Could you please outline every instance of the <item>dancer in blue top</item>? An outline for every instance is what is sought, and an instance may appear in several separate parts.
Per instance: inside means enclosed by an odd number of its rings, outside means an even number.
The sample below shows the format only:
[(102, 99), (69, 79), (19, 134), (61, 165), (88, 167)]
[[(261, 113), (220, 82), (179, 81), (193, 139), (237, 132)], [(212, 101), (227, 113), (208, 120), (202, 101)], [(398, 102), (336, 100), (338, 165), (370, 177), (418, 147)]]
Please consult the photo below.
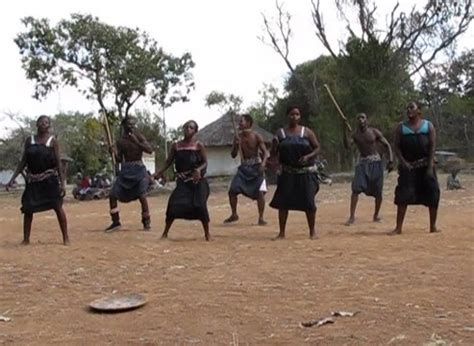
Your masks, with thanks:
[(407, 121), (399, 123), (395, 131), (395, 145), (394, 149), (399, 161), (399, 174), (398, 183), (395, 192), (395, 203), (397, 206), (397, 215), (396, 228), (388, 234), (401, 234), (404, 219), (408, 205), (424, 205), (429, 208), (430, 224), (430, 233), (438, 232), (436, 225), (438, 207), (440, 196), (440, 191), (434, 166), (434, 157), (436, 141), (436, 134), (435, 129), (432, 123), (422, 118), (420, 106), (415, 102), (410, 102), (407, 107)]

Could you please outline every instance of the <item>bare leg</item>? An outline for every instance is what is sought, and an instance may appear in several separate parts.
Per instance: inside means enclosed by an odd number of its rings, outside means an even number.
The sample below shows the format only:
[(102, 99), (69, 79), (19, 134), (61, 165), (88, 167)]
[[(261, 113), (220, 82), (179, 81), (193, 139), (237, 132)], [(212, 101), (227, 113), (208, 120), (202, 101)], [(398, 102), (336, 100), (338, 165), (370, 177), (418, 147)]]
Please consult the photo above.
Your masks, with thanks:
[(279, 209), (278, 213), (279, 219), (279, 233), (275, 240), (279, 239), (283, 239), (285, 238), (285, 234), (286, 224), (288, 216), (288, 210), (283, 209)]
[(149, 208), (147, 200), (146, 195), (142, 195), (139, 197), (140, 205), (141, 203), (142, 217), (142, 223), (145, 231), (146, 230), (150, 230), (151, 228), (150, 224), (151, 222), (150, 217)]
[(436, 224), (437, 218), (437, 214), (438, 208), (436, 207), (429, 207), (430, 226), (430, 232), (433, 233), (439, 232), (441, 231), (437, 229)]
[(209, 221), (205, 221), (201, 220), (204, 231), (206, 241), (210, 241), (211, 239), (210, 233), (209, 230)]
[(383, 198), (382, 195), (380, 195), (375, 197), (375, 207), (373, 219), (374, 222), (380, 222), (381, 220), (379, 213), (380, 211)]
[(351, 196), (350, 211), (350, 216), (348, 220), (345, 224), (347, 227), (355, 222), (355, 213), (358, 201), (358, 194), (354, 193), (353, 192)]
[(315, 228), (315, 222), (316, 214), (316, 210), (312, 211), (306, 211), (306, 216), (309, 229), (309, 235), (310, 239), (313, 239), (318, 238)]
[(162, 234), (161, 239), (167, 239), (168, 237), (168, 233), (174, 221), (174, 219), (168, 219), (170, 220), (166, 220), (165, 228)]
[(265, 192), (259, 192), (259, 197), (257, 201), (258, 211), (259, 214), (258, 225), (265, 225), (268, 223), (264, 220), (264, 216), (265, 202)]
[(121, 225), (120, 223), (120, 219), (118, 207), (118, 202), (116, 198), (112, 196), (109, 197), (110, 215), (112, 220), (112, 224), (105, 229), (105, 232), (112, 232), (119, 229)]
[(23, 241), (22, 242), (23, 245), (28, 245), (30, 242), (30, 237), (32, 224), (33, 218), (33, 213), (24, 213), (23, 231), (24, 237)]
[(55, 210), (60, 227), (63, 239), (63, 244), (65, 245), (69, 245), (70, 241), (69, 242), (68, 232), (67, 227), (68, 229), (66, 215), (62, 206), (58, 207), (60, 208), (55, 209)]
[(237, 212), (237, 206), (238, 198), (236, 194), (229, 192), (228, 197), (229, 195), (229, 203), (231, 207), (231, 216), (224, 220), (224, 223), (231, 223), (237, 221), (239, 218)]
[(387, 234), (392, 235), (401, 234), (402, 232), (402, 227), (404, 220), (407, 208), (407, 205), (398, 205), (397, 207), (397, 211), (396, 228), (391, 232)]

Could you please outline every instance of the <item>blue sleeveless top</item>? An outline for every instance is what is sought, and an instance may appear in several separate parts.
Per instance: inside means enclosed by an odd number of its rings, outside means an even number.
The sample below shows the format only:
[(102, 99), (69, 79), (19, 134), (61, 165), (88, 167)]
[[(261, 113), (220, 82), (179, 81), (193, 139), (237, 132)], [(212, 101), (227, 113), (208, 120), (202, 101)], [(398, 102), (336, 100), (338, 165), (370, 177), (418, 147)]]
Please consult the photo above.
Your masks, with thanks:
[(429, 133), (430, 121), (423, 119), (420, 127), (417, 131), (413, 131), (406, 123), (401, 123), (401, 131), (400, 146), (401, 152), (404, 158), (409, 162), (413, 162), (424, 158), (428, 159), (430, 152)]

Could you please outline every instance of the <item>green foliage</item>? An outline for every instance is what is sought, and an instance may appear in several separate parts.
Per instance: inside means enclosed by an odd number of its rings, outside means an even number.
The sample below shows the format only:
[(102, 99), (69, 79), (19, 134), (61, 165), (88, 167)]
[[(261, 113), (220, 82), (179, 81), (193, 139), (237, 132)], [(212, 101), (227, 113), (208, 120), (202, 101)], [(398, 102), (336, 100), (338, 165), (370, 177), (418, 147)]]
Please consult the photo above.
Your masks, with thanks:
[(205, 98), (205, 105), (208, 107), (217, 106), (222, 114), (229, 111), (240, 112), (243, 101), (242, 97), (232, 94), (226, 94), (222, 92), (218, 91), (211, 91)]
[(73, 176), (78, 172), (92, 176), (98, 172), (111, 170), (110, 156), (108, 150), (105, 138), (105, 131), (103, 125), (90, 114), (84, 114), (77, 112), (75, 113), (62, 113), (55, 115), (52, 119), (53, 130), (59, 142), (61, 152), (72, 158), (73, 161), (68, 164), (68, 177)]
[(46, 18), (24, 17), (22, 21), (26, 28), (25, 32), (18, 34), (15, 42), (19, 48), (27, 78), (35, 82), (34, 97), (38, 99), (46, 97), (53, 89), (65, 85), (75, 87), (89, 99), (97, 99), (101, 112), (116, 112), (120, 119), (128, 115), (132, 107), (139, 98), (146, 97), (152, 102), (165, 108), (176, 102), (187, 101), (187, 95), (194, 86), (190, 70), (195, 66), (189, 52), (177, 57), (163, 51), (156, 41), (140, 30), (113, 26), (103, 23), (96, 17), (90, 15), (72, 14), (70, 19), (63, 19), (53, 27)]

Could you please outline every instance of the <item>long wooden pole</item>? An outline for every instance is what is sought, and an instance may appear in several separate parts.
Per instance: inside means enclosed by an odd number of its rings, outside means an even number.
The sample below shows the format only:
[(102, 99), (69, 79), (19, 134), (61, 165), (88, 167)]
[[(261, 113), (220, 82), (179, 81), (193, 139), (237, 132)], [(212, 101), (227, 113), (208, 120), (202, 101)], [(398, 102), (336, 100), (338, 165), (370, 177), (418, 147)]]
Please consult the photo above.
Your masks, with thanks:
[(339, 106), (328, 85), (327, 84), (323, 84), (326, 89), (338, 112), (339, 114), (343, 120), (345, 125), (348, 129), (348, 130), (352, 132), (352, 129), (349, 123), (347, 118)]
[[(238, 132), (238, 130), (235, 123), (234, 116), (234, 112), (232, 111), (230, 111), (232, 126), (233, 124), (234, 134), (234, 135), (240, 138)], [(239, 143), (239, 147), (238, 150), (241, 161), (243, 160), (243, 155), (241, 146)]]
[[(106, 113), (107, 112), (103, 112), (104, 124), (106, 132), (108, 144), (110, 149), (114, 148), (113, 147), (113, 141), (111, 132), (110, 127)], [(111, 150), (112, 161), (113, 165), (113, 170), (115, 174), (116, 164), (116, 160), (114, 152)]]

